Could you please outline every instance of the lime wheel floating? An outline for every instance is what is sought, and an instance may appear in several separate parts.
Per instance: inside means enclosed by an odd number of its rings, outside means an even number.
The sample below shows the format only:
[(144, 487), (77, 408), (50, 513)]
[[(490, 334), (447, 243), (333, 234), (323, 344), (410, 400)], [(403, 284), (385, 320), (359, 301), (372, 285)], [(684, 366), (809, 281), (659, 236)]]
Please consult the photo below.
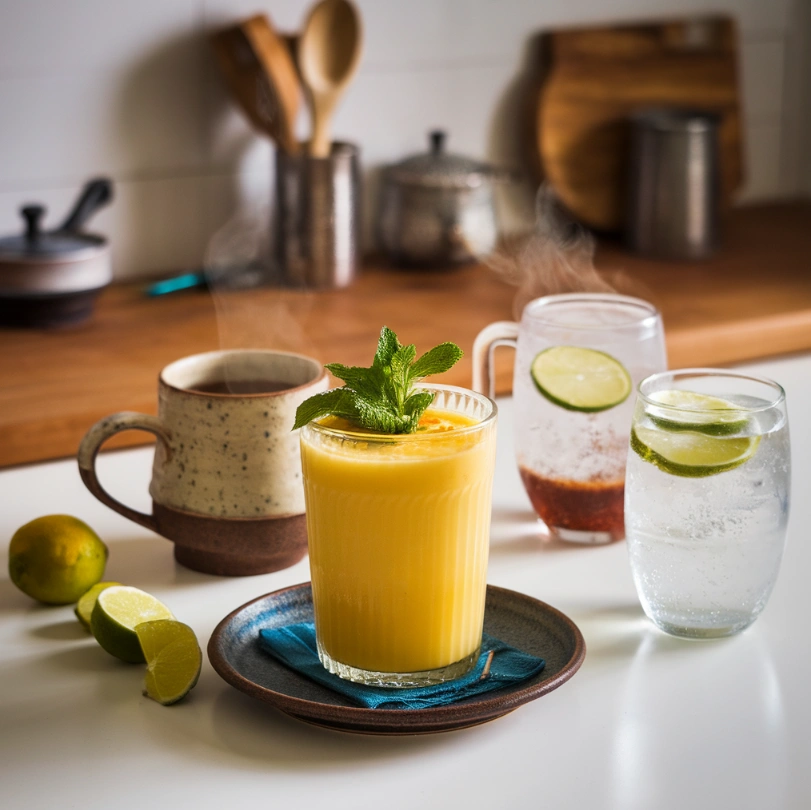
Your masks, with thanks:
[[(730, 401), (716, 397), (683, 390), (665, 390), (652, 393), (647, 398), (657, 404), (646, 405), (646, 413), (654, 424), (668, 431), (690, 431), (702, 433), (712, 436), (724, 436), (740, 432), (747, 426), (748, 418), (743, 410)], [(655, 406), (659, 403), (665, 407), (659, 408)]]
[(721, 438), (696, 432), (674, 431), (636, 426), (632, 429), (630, 442), (632, 450), (644, 460), (655, 465), (662, 471), (672, 475), (695, 478), (711, 476), (734, 469), (749, 460), (755, 453), (760, 441), (760, 436), (728, 438)]
[(531, 376), (539, 392), (551, 402), (568, 410), (592, 413), (607, 410), (624, 402), (633, 388), (630, 375), (623, 365), (609, 354), (593, 349), (569, 346), (556, 346), (539, 352), (532, 362), (530, 369)]

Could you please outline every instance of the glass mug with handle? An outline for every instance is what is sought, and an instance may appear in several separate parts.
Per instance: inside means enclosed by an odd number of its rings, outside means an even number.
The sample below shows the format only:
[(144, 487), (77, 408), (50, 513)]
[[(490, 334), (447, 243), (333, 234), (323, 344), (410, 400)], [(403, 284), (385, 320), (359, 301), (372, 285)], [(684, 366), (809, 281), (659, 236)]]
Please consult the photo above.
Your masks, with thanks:
[(652, 304), (637, 298), (605, 293), (573, 293), (541, 297), (526, 304), (520, 323), (498, 321), (484, 328), (475, 339), (473, 351), (473, 388), (492, 396), (494, 348), (506, 344), (516, 348), (513, 385), (516, 454), (519, 471), (531, 503), (554, 539), (595, 545), (624, 538), (624, 478), (633, 409), (632, 391), (644, 377), (666, 369), (666, 354), (661, 316)]

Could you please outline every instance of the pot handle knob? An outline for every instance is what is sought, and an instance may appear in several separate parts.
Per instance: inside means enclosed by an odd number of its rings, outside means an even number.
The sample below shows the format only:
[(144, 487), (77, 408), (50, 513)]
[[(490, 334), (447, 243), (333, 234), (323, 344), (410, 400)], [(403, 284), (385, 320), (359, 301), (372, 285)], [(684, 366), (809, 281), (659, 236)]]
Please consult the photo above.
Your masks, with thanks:
[(430, 139), (430, 147), (432, 155), (438, 155), (443, 153), (446, 139), (446, 132), (442, 130), (432, 130), (429, 135)]
[(41, 226), (41, 222), (46, 210), (42, 205), (35, 204), (25, 206), (19, 210), (26, 223), (25, 239), (32, 242), (37, 240), (42, 233)]

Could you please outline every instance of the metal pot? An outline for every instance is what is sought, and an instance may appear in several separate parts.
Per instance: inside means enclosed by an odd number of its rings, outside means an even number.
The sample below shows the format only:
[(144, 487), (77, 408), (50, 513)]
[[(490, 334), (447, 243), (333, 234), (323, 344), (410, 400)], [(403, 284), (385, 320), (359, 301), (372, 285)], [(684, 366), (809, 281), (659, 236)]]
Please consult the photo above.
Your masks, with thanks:
[(494, 196), (494, 182), (501, 175), (493, 168), (468, 158), (446, 153), (444, 149), (445, 132), (433, 130), (430, 134), (430, 152), (408, 158), (384, 170), (377, 224), (378, 244), (393, 263), (399, 266), (443, 267), (473, 262), (495, 249), (498, 236), (498, 227)]
[(70, 213), (61, 226), (51, 231), (44, 231), (41, 224), (46, 208), (37, 204), (23, 206), (19, 211), (26, 222), (23, 234), (0, 238), (0, 323), (7, 325), (43, 327), (60, 326), (82, 322), (90, 316), (96, 297), (112, 280), (109, 244), (104, 237), (83, 232), (82, 227), (93, 213), (112, 200), (112, 183), (102, 178), (88, 182)]

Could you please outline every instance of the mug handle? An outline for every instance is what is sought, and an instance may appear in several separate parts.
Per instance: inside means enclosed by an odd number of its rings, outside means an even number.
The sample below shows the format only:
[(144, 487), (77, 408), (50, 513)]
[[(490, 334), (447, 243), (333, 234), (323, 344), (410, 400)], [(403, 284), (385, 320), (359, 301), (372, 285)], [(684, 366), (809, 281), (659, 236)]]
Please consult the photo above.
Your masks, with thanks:
[(97, 456), (103, 442), (115, 434), (127, 430), (135, 429), (150, 432), (163, 444), (167, 457), (171, 456), (170, 435), (157, 417), (135, 412), (121, 412), (103, 418), (89, 429), (81, 441), (78, 452), (78, 462), (80, 475), (87, 488), (98, 500), (125, 517), (153, 531), (158, 531), (154, 516), (143, 513), (126, 506), (114, 498), (103, 488), (98, 479), (95, 465)]
[(519, 332), (519, 324), (511, 321), (502, 321), (492, 323), (481, 330), (474, 340), (472, 357), (473, 373), (472, 389), (493, 398), (495, 394), (494, 351), (496, 347), (504, 345), (509, 346), (515, 349)]

